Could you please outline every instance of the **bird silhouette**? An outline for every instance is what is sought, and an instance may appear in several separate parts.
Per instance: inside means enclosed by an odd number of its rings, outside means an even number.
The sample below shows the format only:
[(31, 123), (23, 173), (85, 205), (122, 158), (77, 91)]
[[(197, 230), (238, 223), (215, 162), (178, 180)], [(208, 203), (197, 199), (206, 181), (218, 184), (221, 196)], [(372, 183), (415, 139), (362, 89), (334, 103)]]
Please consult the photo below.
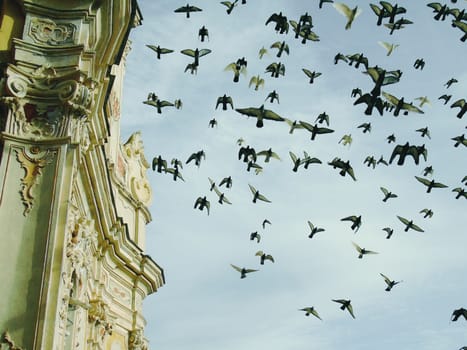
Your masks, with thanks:
[(419, 232), (424, 232), (424, 230), (422, 229), (417, 225), (413, 223), (413, 220), (409, 220), (403, 217), (399, 216), (396, 217), (405, 225), (404, 231), (407, 232), (408, 232), (409, 229), (412, 229)]
[(432, 210), (427, 208), (420, 210), (420, 213), (424, 214), (423, 218), (431, 218), (433, 215), (434, 214)]
[(268, 94), (265, 100), (268, 100), (269, 98), (269, 102), (272, 103), (273, 103), (275, 99), (279, 105), (279, 96), (277, 92), (275, 91), (277, 90), (274, 90)]
[(364, 123), (360, 124), (357, 128), (362, 128), (363, 133), (369, 132), (367, 133), (371, 132), (371, 123)]
[(158, 114), (161, 114), (162, 112), (162, 108), (167, 107), (173, 107), (174, 105), (174, 103), (164, 100), (163, 100), (157, 98), (156, 100), (149, 100), (143, 101), (143, 103), (151, 106), (155, 107)]
[(374, 4), (372, 4), (370, 3), (369, 5), (377, 17), (377, 24), (379, 27), (382, 23), (383, 19), (389, 17), (389, 13), (387, 12), (383, 6), (381, 8)]
[(319, 8), (321, 9), (323, 4), (326, 3), (333, 3), (333, 0), (319, 0)]
[(311, 164), (322, 164), (322, 161), (319, 159), (315, 157), (310, 157), (306, 151), (303, 151), (304, 155), (302, 161), (301, 161), (305, 169), (308, 169), (308, 166)]
[(281, 160), (278, 154), (274, 152), (273, 152), (271, 148), (270, 148), (266, 150), (263, 150), (257, 153), (257, 156), (263, 156), (265, 157), (264, 162), (268, 163), (272, 157), (278, 160)]
[(307, 221), (308, 225), (310, 229), (310, 234), (309, 232), (308, 238), (313, 238), (316, 233), (323, 232), (325, 231), (325, 229), (314, 226), (310, 221)]
[(167, 169), (167, 161), (164, 159), (163, 159), (161, 155), (157, 155), (159, 156), (153, 158), (152, 163), (152, 170), (154, 171), (158, 170), (156, 171), (160, 173), (164, 170)]
[(174, 52), (175, 51), (167, 48), (162, 48), (158, 45), (148, 45), (150, 44), (146, 45), (146, 46), (156, 52), (156, 57), (157, 59), (161, 59), (161, 55), (164, 54), (166, 54)]
[(352, 222), (351, 229), (355, 231), (355, 233), (358, 232), (358, 231), (362, 224), (362, 219), (361, 215), (357, 216), (356, 215), (352, 215), (341, 219), (341, 221), (348, 221)]
[(355, 319), (355, 314), (354, 316), (353, 308), (351, 304), (351, 300), (339, 299), (332, 299), (332, 301), (341, 304), (340, 309), (343, 310), (347, 309), (347, 310), (354, 319)]
[(238, 158), (239, 160), (243, 158), (243, 160), (242, 161), (246, 163), (250, 160), (252, 160), (254, 163), (257, 159), (257, 155), (255, 149), (248, 145), (245, 147), (246, 146), (241, 146), (238, 153)]
[(435, 182), (435, 180), (431, 180), (424, 178), (416, 176), (414, 177), (421, 183), (427, 187), (427, 193), (430, 193), (433, 188), (447, 188), (448, 186), (438, 182)]
[(394, 230), (393, 229), (389, 227), (384, 227), (386, 228), (381, 229), (387, 233), (386, 238), (386, 239), (390, 239), (394, 232)]
[(433, 13), (437, 13), (436, 14), (434, 17), (434, 19), (438, 21), (440, 20), (444, 21), (448, 15), (450, 10), (448, 6), (446, 4), (442, 4), (433, 2), (432, 3), (428, 3), (427, 6), (433, 9)]
[(257, 241), (257, 243), (259, 243), (261, 239), (261, 235), (256, 231), (254, 233), (253, 231), (250, 235), (250, 240), (252, 240), (256, 239)]
[(300, 121), (294, 120), (296, 121), (292, 121), (286, 118), (285, 117), (285, 122), (289, 125), (290, 129), (289, 130), (289, 134), (292, 134), (295, 129), (302, 129), (304, 128), (303, 125), (300, 124)]
[(309, 82), (311, 85), (314, 81), (314, 79), (322, 75), (322, 73), (314, 71), (313, 72), (307, 69), (303, 68), (302, 67), (302, 71), (306, 74), (308, 78), (310, 78)]
[(202, 11), (202, 9), (195, 6), (192, 6), (188, 4), (187, 5), (180, 7), (174, 10), (174, 12), (179, 13), (184, 13), (186, 14), (186, 18), (190, 18), (191, 11), (192, 12), (198, 12)]
[(208, 124), (210, 126), (208, 127), (215, 128), (213, 127), (217, 126), (218, 123), (216, 119), (214, 118), (210, 120)]
[(323, 127), (319, 127), (317, 123), (316, 123), (313, 125), (309, 123), (302, 121), (300, 121), (300, 124), (307, 130), (311, 133), (311, 140), (315, 140), (316, 135), (323, 134), (333, 133), (334, 131), (335, 130)]
[(305, 312), (305, 316), (313, 315), (317, 318), (321, 320), (322, 320), (318, 313), (315, 309), (314, 307), (304, 307), (306, 308), (299, 309), (299, 311), (303, 311)]
[(330, 162), (328, 162), (328, 165), (333, 166), (333, 168), (339, 168), (340, 170), (339, 174), (344, 177), (347, 173), (354, 181), (358, 181), (357, 180), (355, 176), (354, 171), (351, 165), (350, 166), (350, 161), (344, 161), (337, 157)]
[(419, 132), (420, 132), (421, 137), (427, 136), (430, 140), (431, 138), (430, 132), (428, 128), (429, 127), (425, 127), (423, 128), (417, 129), (414, 131)]
[(225, 195), (225, 194), (220, 191), (215, 185), (214, 188), (214, 192), (218, 195), (219, 199), (218, 198), (218, 203), (223, 204), (223, 203), (232, 204)]
[(240, 272), (241, 276), (239, 277), (242, 279), (246, 277), (246, 274), (258, 271), (259, 270), (253, 269), (241, 268), (235, 265), (231, 264), (230, 264), (233, 268), (239, 272)]
[(219, 105), (222, 105), (222, 110), (227, 110), (227, 106), (230, 105), (233, 110), (233, 101), (231, 97), (224, 94), (224, 95), (217, 98), (216, 106), (215, 109), (217, 109)]
[(199, 58), (204, 56), (212, 52), (210, 49), (201, 49), (195, 48), (197, 49), (187, 49), (181, 50), (181, 53), (188, 56), (193, 57), (194, 59), (193, 65), (196, 67), (200, 66), (199, 65)]
[(203, 25), (199, 30), (198, 33), (198, 37), (199, 37), (201, 42), (204, 42), (205, 40), (205, 38), (207, 38), (209, 42), (209, 32), (207, 28)]
[(447, 87), (445, 88), (449, 88), (452, 84), (457, 83), (458, 83), (458, 80), (454, 78), (449, 79), (444, 85), (445, 86)]
[(255, 90), (257, 91), (259, 87), (263, 87), (265, 82), (265, 80), (258, 75), (257, 76), (253, 76), (250, 80), (249, 85), (250, 88), (253, 84), (255, 86)]
[(259, 51), (259, 58), (262, 59), (265, 54), (268, 54), (268, 50), (263, 46)]
[(206, 158), (204, 150), (200, 150), (200, 151), (193, 153), (192, 153), (186, 161), (185, 164), (187, 164), (191, 162), (193, 160), (195, 161), (195, 165), (199, 167), (201, 162), (202, 157), (204, 159)]
[(381, 41), (378, 41), (378, 42), (381, 46), (387, 50), (387, 56), (390, 56), (394, 50), (396, 48), (400, 45), (399, 44), (395, 44)]
[(413, 24), (413, 22), (403, 17), (392, 23), (387, 23), (383, 25), (391, 30), (389, 34), (392, 35), (395, 30), (399, 30), (405, 28), (405, 25), (412, 24)]
[(245, 108), (238, 108), (234, 110), (238, 112), (238, 113), (249, 116), (257, 118), (256, 127), (260, 128), (263, 127), (264, 123), (263, 121), (264, 119), (276, 121), (282, 121), (286, 120), (276, 113), (270, 110), (264, 108), (264, 105), (262, 105), (258, 108), (253, 107)]
[(467, 104), (466, 100), (462, 98), (463, 99), (459, 99), (453, 103), (450, 107), (451, 108), (455, 108), (457, 107), (461, 109), (457, 115), (457, 118), (461, 119), (463, 116), (467, 111)]
[(453, 189), (452, 192), (456, 192), (457, 194), (455, 198), (455, 199), (459, 199), (461, 196), (467, 199), (467, 191), (464, 189), (460, 187), (457, 187)]
[(453, 95), (442, 94), (444, 95), (442, 95), (439, 97), (438, 98), (439, 100), (443, 100), (445, 105), (448, 103), (452, 96)]
[(455, 309), (452, 313), (451, 317), (451, 321), (457, 321), (461, 316), (464, 317), (465, 320), (467, 320), (467, 309), (466, 309), (462, 307), (458, 309)]
[(352, 241), (352, 244), (358, 252), (359, 253), (358, 258), (361, 259), (362, 259), (364, 255), (371, 254), (377, 254), (379, 253), (369, 250), (368, 250), (365, 248), (361, 248), (359, 245)]
[(169, 173), (173, 175), (173, 180), (176, 181), (178, 179), (182, 179), (180, 180), (185, 181), (181, 173), (180, 172), (178, 167), (177, 166), (173, 168), (167, 168), (165, 169), (165, 173)]
[(404, 115), (407, 115), (409, 111), (412, 112), (423, 114), (424, 112), (415, 106), (414, 107), (412, 103), (407, 103), (404, 101), (404, 97), (398, 98), (388, 93), (384, 92), (382, 92), (383, 96), (392, 104), (395, 106), (394, 115), (394, 116), (398, 116), (401, 110), (405, 110)]
[(382, 201), (385, 202), (389, 199), (392, 198), (397, 198), (398, 196), (389, 191), (385, 188), (384, 187), (380, 187), (380, 188), (384, 195), (384, 197)]
[(334, 8), (343, 15), (347, 18), (347, 22), (345, 26), (346, 30), (350, 29), (353, 22), (359, 15), (362, 11), (362, 10), (357, 6), (351, 10), (346, 4), (342, 3), (333, 3)]
[(382, 99), (376, 94), (374, 93), (365, 93), (355, 100), (354, 105), (362, 104), (362, 103), (367, 105), (367, 107), (364, 112), (365, 115), (372, 115), (373, 108), (376, 108), (380, 115), (383, 115), (384, 107)]
[(419, 106), (420, 107), (424, 107), (422, 106), (426, 104), (431, 105), (431, 101), (429, 100), (427, 96), (421, 96), (414, 99), (420, 101)]
[(205, 207), (207, 211), (208, 216), (209, 214), (210, 208), (210, 204), (209, 200), (207, 200), (206, 196), (202, 197), (201, 196), (197, 198), (194, 205), (194, 209), (198, 208), (201, 212)]
[(275, 23), (275, 27), (274, 28), (277, 33), (281, 34), (288, 33), (289, 28), (289, 24), (286, 16), (284, 16), (281, 11), (280, 13), (273, 13), (266, 21), (265, 23), (266, 27), (269, 23), (273, 22)]
[(289, 47), (286, 43), (285, 41), (276, 41), (269, 47), (278, 49), (278, 51), (276, 55), (276, 57), (281, 57), (281, 56), (283, 52), (287, 53), (288, 56), (289, 54)]
[(380, 274), (384, 279), (385, 282), (387, 286), (385, 290), (385, 291), (389, 292), (393, 287), (403, 281), (398, 281), (392, 280), (384, 274), (380, 273)]
[(266, 67), (265, 73), (271, 73), (271, 77), (278, 78), (280, 74), (281, 75), (284, 76), (285, 74), (285, 65), (280, 62), (273, 62)]
[(223, 1), (219, 3), (227, 7), (226, 12), (228, 13), (226, 14), (231, 14), (231, 13), (233, 10), (237, 5), (238, 0), (236, 0), (232, 2), (228, 1)]
[(457, 147), (462, 144), (463, 145), (467, 147), (467, 137), (466, 139), (463, 133), (462, 135), (461, 135), (451, 138), (451, 140), (455, 141), (454, 147), (458, 148)]
[(417, 58), (414, 63), (413, 65), (415, 69), (418, 69), (423, 70), (424, 66), (425, 66), (425, 62), (423, 58)]
[(341, 53), (337, 53), (334, 58), (334, 64), (336, 64), (340, 61), (343, 61), (347, 63), (349, 61), (347, 57), (343, 54)]
[(364, 65), (367, 70), (369, 66), (368, 58), (362, 53), (355, 53), (357, 54), (347, 55), (346, 56), (347, 60), (348, 58), (348, 65), (351, 66), (352, 66), (355, 61), (355, 68), (360, 68), (358, 67), (362, 64)]
[(432, 175), (434, 171), (433, 167), (432, 166), (428, 166), (424, 168), (423, 172), (423, 176), (432, 176)]
[(389, 23), (394, 23), (396, 15), (404, 13), (406, 13), (406, 8), (402, 7), (397, 4), (392, 5), (392, 4), (386, 1), (380, 1), (380, 3), (384, 9), (388, 14), (389, 19)]
[(260, 256), (260, 264), (263, 265), (264, 265), (265, 260), (269, 260), (274, 263), (275, 262), (273, 256), (269, 254), (265, 254), (262, 250), (260, 250), (255, 253), (255, 256)]
[(231, 177), (232, 176), (227, 176), (229, 177), (225, 177), (220, 181), (219, 186), (220, 187), (224, 185), (228, 188), (231, 188), (233, 183), (233, 181)]
[(452, 22), (452, 26), (455, 27), (459, 28), (463, 33), (463, 35), (460, 39), (460, 41), (465, 42), (467, 39), (467, 23), (462, 21), (455, 20), (453, 21)]
[(295, 172), (297, 172), (299, 167), (302, 163), (302, 159), (298, 157), (291, 151), (289, 151), (289, 154), (292, 160), (293, 164), (293, 169), (291, 169)]
[(236, 62), (231, 62), (233, 63), (229, 63), (224, 69), (224, 71), (232, 71), (234, 74), (233, 81), (234, 83), (238, 83), (240, 80), (240, 74), (246, 75), (246, 66), (239, 64)]
[(268, 199), (257, 190), (251, 185), (249, 183), (249, 187), (253, 195), (252, 203), (256, 203), (258, 199), (259, 200), (269, 203), (271, 203), (272, 202)]
[(265, 229), (266, 225), (267, 224), (272, 225), (272, 224), (268, 219), (264, 219), (262, 223), (262, 228)]
[(342, 138), (337, 142), (339, 143), (343, 143), (341, 144), (345, 146), (348, 145), (350, 147), (353, 141), (351, 134), (346, 134), (342, 136)]
[(377, 164), (377, 162), (375, 158), (373, 157), (375, 156), (367, 156), (364, 161), (363, 164), (367, 164), (367, 168), (368, 167), (372, 166), (373, 168), (374, 170)]

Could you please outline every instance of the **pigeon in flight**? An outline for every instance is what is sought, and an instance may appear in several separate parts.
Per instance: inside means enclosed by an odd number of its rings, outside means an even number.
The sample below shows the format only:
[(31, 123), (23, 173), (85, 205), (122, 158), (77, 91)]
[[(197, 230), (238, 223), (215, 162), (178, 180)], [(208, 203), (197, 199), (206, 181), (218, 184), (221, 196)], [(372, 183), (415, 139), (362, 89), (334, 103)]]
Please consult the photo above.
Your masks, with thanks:
[(157, 58), (158, 59), (160, 59), (162, 54), (166, 54), (174, 52), (174, 50), (168, 49), (166, 48), (162, 48), (158, 45), (145, 45), (149, 48), (156, 52)]
[(240, 278), (242, 279), (246, 277), (246, 274), (253, 272), (259, 271), (254, 269), (241, 268), (235, 265), (231, 264), (230, 264), (233, 268), (239, 272), (240, 272), (241, 276)]
[(263, 127), (264, 123), (263, 121), (264, 119), (276, 121), (282, 121), (286, 120), (276, 113), (270, 110), (264, 108), (264, 105), (262, 105), (258, 108), (251, 107), (249, 108), (239, 108), (234, 110), (238, 112), (238, 113), (249, 116), (257, 118), (256, 127), (260, 128)]
[(427, 193), (430, 193), (433, 188), (447, 188), (448, 186), (438, 182), (435, 182), (435, 180), (431, 180), (424, 178), (416, 176), (414, 177), (421, 183), (427, 187)]
[(271, 201), (269, 200), (251, 185), (249, 183), (249, 187), (253, 195), (253, 199), (252, 202), (255, 203), (259, 200), (269, 203), (271, 203)]
[(202, 9), (195, 6), (192, 6), (188, 4), (187, 5), (180, 7), (174, 10), (175, 13), (184, 13), (186, 14), (186, 18), (190, 18), (190, 13), (193, 12), (198, 12), (202, 11)]
[(403, 281), (398, 281), (392, 280), (385, 275), (381, 273), (380, 274), (384, 279), (385, 282), (387, 286), (385, 290), (385, 291), (389, 292), (394, 286)]
[(265, 260), (269, 260), (273, 263), (275, 262), (273, 256), (269, 254), (266, 254), (262, 251), (260, 250), (256, 252), (255, 256), (260, 256), (260, 264), (263, 265), (264, 265)]
[(466, 309), (462, 307), (458, 309), (456, 309), (454, 310), (451, 316), (451, 321), (457, 321), (461, 316), (464, 317), (465, 320), (467, 320), (467, 309)]
[(198, 208), (201, 212), (205, 207), (207, 211), (208, 216), (209, 214), (210, 207), (210, 203), (207, 199), (205, 195), (204, 197), (198, 197), (195, 202), (194, 207), (194, 209)]
[(412, 229), (419, 232), (423, 232), (425, 231), (418, 226), (419, 225), (414, 224), (412, 220), (409, 220), (403, 217), (399, 216), (397, 216), (400, 221), (405, 225), (404, 231), (407, 232), (408, 232), (409, 229)]
[(369, 250), (368, 250), (365, 248), (361, 248), (359, 245), (352, 241), (352, 244), (358, 252), (359, 253), (358, 258), (361, 259), (362, 259), (364, 255), (369, 254), (377, 254), (379, 253)]
[(343, 310), (347, 309), (347, 310), (354, 319), (355, 319), (355, 314), (354, 316), (353, 308), (351, 304), (351, 300), (339, 299), (333, 299), (331, 300), (335, 302), (341, 304), (340, 309)]
[(359, 228), (361, 227), (362, 221), (361, 215), (357, 216), (356, 215), (352, 215), (341, 219), (341, 221), (350, 221), (352, 222), (351, 229), (355, 231), (355, 233), (358, 232)]
[(321, 320), (322, 320), (318, 313), (315, 309), (314, 307), (304, 307), (306, 308), (299, 309), (299, 311), (303, 311), (305, 312), (305, 316), (313, 315), (314, 316)]
[(347, 18), (347, 22), (345, 26), (346, 30), (350, 29), (353, 22), (360, 14), (363, 11), (357, 6), (351, 10), (346, 4), (342, 3), (333, 3), (334, 8), (343, 15)]

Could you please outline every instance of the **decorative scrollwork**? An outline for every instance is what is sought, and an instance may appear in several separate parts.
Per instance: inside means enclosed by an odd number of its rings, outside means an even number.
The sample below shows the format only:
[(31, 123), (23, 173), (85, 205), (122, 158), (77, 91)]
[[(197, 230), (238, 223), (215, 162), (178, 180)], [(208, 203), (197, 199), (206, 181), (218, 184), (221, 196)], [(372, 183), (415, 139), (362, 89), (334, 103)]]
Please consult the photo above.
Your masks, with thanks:
[(74, 38), (76, 30), (76, 26), (71, 23), (64, 23), (58, 24), (53, 21), (49, 19), (35, 17), (31, 19), (29, 30), (29, 36), (37, 42), (41, 43), (55, 46), (74, 43)]
[(34, 195), (33, 190), (37, 182), (39, 177), (42, 173), (42, 169), (48, 164), (51, 163), (57, 152), (48, 149), (44, 151), (38, 146), (31, 146), (28, 150), (24, 149), (20, 150), (16, 150), (18, 160), (25, 171), (25, 175), (21, 180), (21, 188), (20, 193), (25, 209), (23, 213), (25, 216), (31, 211), (34, 201)]

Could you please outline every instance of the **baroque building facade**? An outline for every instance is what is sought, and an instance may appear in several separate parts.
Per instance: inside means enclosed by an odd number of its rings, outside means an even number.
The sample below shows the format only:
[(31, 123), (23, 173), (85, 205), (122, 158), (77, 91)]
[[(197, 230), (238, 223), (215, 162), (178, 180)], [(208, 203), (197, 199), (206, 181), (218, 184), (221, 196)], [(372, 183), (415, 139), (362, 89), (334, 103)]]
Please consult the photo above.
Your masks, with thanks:
[(101, 349), (105, 350), (148, 349), (148, 342), (144, 335), (145, 320), (142, 311), (142, 300), (165, 284), (163, 269), (145, 253), (145, 228), (151, 217), (149, 210), (152, 194), (146, 174), (149, 164), (145, 158), (141, 135), (135, 132), (124, 144), (120, 139), (120, 105), (126, 56), (130, 45), (128, 38), (131, 29), (141, 24), (142, 18), (136, 0), (0, 0), (0, 282), (0, 350)]

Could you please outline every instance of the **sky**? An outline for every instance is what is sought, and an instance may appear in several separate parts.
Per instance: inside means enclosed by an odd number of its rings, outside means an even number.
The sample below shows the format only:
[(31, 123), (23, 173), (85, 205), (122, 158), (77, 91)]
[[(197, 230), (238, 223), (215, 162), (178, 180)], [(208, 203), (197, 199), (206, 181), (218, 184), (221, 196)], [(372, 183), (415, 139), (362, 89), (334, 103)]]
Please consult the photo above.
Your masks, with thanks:
[[(379, 25), (368, 1), (347, 1), (349, 7), (363, 10), (346, 31), (346, 18), (328, 2), (319, 10), (318, 0), (249, 0), (243, 5), (240, 0), (229, 16), (220, 1), (192, 1), (203, 11), (191, 13), (190, 18), (173, 10), (187, 4), (171, 0), (139, 0), (144, 23), (131, 32), (132, 49), (127, 60), (121, 126), (122, 142), (136, 131), (141, 131), (147, 160), (160, 155), (169, 162), (175, 157), (183, 162), (183, 180), (173, 181), (171, 174), (147, 171), (153, 190), (152, 221), (147, 227), (147, 252), (164, 270), (166, 284), (144, 301), (145, 333), (151, 348), (160, 350), (259, 349), (279, 350), (394, 349), (457, 349), (467, 345), (467, 321), (450, 322), (452, 310), (467, 306), (467, 218), (467, 198), (455, 199), (454, 187), (467, 188), (461, 181), (467, 174), (467, 147), (454, 145), (452, 138), (466, 133), (466, 117), (456, 118), (460, 108), (449, 108), (458, 99), (467, 98), (467, 43), (460, 40), (464, 33), (450, 25), (453, 17), (437, 22), (427, 1), (398, 1), (408, 11), (400, 16), (414, 22), (390, 35), (387, 27)], [(395, 117), (391, 112), (364, 114), (365, 105), (354, 105), (353, 88), (369, 93), (374, 85), (363, 66), (356, 68), (342, 61), (334, 65), (334, 56), (339, 52), (345, 55), (364, 53), (370, 65), (403, 72), (398, 83), (381, 87), (383, 91), (419, 106), (417, 98), (426, 96), (432, 103), (421, 106), (422, 114), (412, 112)], [(217, 98), (224, 95), (231, 96), (234, 108), (264, 107), (291, 121), (300, 120), (314, 125), (317, 116), (326, 111), (333, 132), (310, 139), (310, 131), (297, 128), (291, 135), (285, 122), (266, 120), (262, 129), (255, 126), (256, 120), (230, 109), (216, 108)], [(290, 27), (289, 33), (276, 33), (273, 22), (264, 25), (271, 15), (280, 12), (294, 22), (307, 11), (320, 41), (301, 43)], [(369, 167), (363, 162), (368, 155), (388, 161), (395, 147), (407, 143), (427, 148), (427, 159), (417, 164), (408, 156), (403, 165), (392, 164)], [(264, 157), (257, 157), (262, 172), (247, 171), (247, 164), (238, 159), (239, 139), (257, 151), (271, 149), (281, 157), (264, 163)], [(143, 103), (151, 91), (166, 101), (182, 100), (182, 108), (164, 107), (159, 115), (154, 107)], [(289, 152), (302, 156), (304, 151), (323, 162), (294, 172)], [(232, 188), (219, 187), (232, 204), (218, 204), (216, 192), (210, 190), (209, 177), (217, 184), (227, 175), (233, 178)], [(198, 48), (212, 51), (199, 59), (197, 74), (183, 71), (194, 59), (179, 51)], [(235, 84), (232, 73), (224, 67), (244, 56), (247, 61), (246, 74)], [(327, 164), (337, 157), (350, 162), (357, 181)], [(275, 78), (265, 71), (268, 65), (280, 61), (285, 67), (285, 74)], [(428, 191), (414, 176), (426, 178), (449, 186)], [(338, 306), (332, 299), (351, 299), (355, 318)], [(425, 231), (405, 231), (397, 215), (411, 220)], [(196, 198), (206, 196), (210, 203), (210, 213), (194, 209)], [(249, 183), (272, 202), (253, 203)], [(354, 215), (363, 217), (358, 233), (351, 229), (351, 223), (340, 219)], [(276, 57), (277, 50), (269, 47), (276, 42), (287, 42), (290, 53)], [(148, 44), (175, 50), (158, 59)], [(185, 160), (202, 149), (206, 153), (199, 166)], [(231, 265), (259, 270), (243, 279)], [(360, 258), (352, 243), (379, 253)], [(250, 78), (259, 75), (265, 80), (264, 88), (249, 87)], [(302, 68), (323, 73), (311, 85)], [(306, 315), (299, 309), (313, 306), (323, 320)], [(308, 222), (325, 229), (310, 240)], [(272, 255), (275, 261), (260, 265), (259, 250)], [(388, 292), (381, 273), (400, 283)], [(209, 41), (201, 42), (197, 32), (203, 25), (209, 30)], [(399, 44), (390, 56), (378, 41)], [(383, 203), (381, 186), (398, 195)], [(264, 100), (273, 89), (279, 94), (279, 103)], [(444, 1), (449, 7), (466, 8), (467, 2), (460, 0), (455, 4)], [(414, 69), (414, 61), (422, 57), (426, 63), (423, 69)], [(353, 141), (350, 146), (339, 142), (343, 136), (351, 134)], [(261, 242), (250, 241), (250, 233), (259, 231)], [(447, 105), (437, 98), (444, 94), (453, 95)], [(361, 123), (371, 123), (371, 132), (362, 133)], [(425, 208), (434, 211), (430, 219), (419, 212)], [(387, 240), (384, 227), (394, 228), (394, 234)], [(431, 139), (415, 130), (429, 128)], [(269, 50), (261, 59), (257, 53), (263, 46)], [(422, 175), (428, 165), (434, 169), (432, 175)], [(459, 81), (447, 88), (445, 84), (451, 77)], [(216, 118), (218, 127), (209, 128), (209, 120)], [(386, 137), (394, 133), (396, 141), (388, 144)], [(261, 226), (266, 218), (272, 225)]]

